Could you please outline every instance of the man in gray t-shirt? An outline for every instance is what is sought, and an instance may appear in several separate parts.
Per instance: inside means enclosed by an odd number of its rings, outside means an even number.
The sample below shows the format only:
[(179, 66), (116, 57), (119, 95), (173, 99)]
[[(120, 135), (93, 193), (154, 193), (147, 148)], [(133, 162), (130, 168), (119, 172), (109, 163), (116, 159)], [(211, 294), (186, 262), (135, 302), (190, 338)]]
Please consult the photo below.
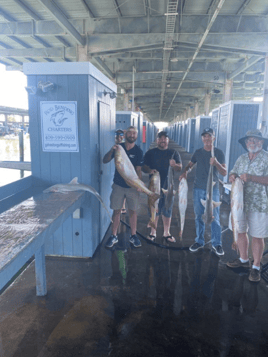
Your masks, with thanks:
[[(187, 173), (196, 163), (196, 170), (195, 175), (193, 196), (194, 200), (195, 223), (196, 229), (196, 237), (195, 242), (189, 249), (190, 251), (195, 252), (204, 246), (204, 240), (205, 224), (202, 217), (205, 209), (200, 200), (206, 200), (206, 193), (207, 183), (210, 165), (214, 166), (213, 169), (213, 181), (216, 182), (213, 189), (213, 201), (218, 202), (220, 197), (218, 184), (219, 178), (218, 179), (219, 173), (224, 176), (227, 174), (224, 154), (220, 149), (214, 148), (214, 157), (211, 156), (211, 151), (215, 136), (213, 129), (209, 128), (205, 128), (202, 134), (203, 147), (195, 151), (191, 159), (191, 160), (185, 168), (184, 172), (180, 177), (180, 181), (183, 177), (187, 179)], [(214, 218), (211, 224), (211, 241), (213, 249), (217, 255), (223, 255), (224, 253), (221, 240), (221, 229), (219, 217), (219, 207), (213, 209)]]

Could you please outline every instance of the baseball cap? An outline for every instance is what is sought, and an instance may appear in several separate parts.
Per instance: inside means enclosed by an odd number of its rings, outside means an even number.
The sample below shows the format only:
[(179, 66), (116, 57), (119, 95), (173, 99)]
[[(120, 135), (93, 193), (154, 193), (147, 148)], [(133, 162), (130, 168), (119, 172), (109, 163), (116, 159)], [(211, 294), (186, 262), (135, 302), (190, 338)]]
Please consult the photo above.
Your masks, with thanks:
[(201, 135), (202, 136), (206, 134), (208, 134), (212, 136), (215, 136), (215, 133), (213, 129), (208, 127), (207, 129), (206, 127), (203, 131)]
[(169, 137), (167, 132), (166, 131), (162, 131), (158, 133), (157, 136), (159, 138), (163, 136), (164, 136), (168, 138)]
[(124, 131), (121, 129), (117, 129), (115, 132), (116, 135), (123, 134), (124, 134)]

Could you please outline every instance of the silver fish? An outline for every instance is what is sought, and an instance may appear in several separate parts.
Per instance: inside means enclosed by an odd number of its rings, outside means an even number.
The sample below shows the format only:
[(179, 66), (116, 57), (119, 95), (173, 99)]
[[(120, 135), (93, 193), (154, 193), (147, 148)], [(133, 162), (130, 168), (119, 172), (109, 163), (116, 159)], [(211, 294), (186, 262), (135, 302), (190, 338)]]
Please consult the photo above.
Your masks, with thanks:
[(160, 195), (156, 193), (149, 190), (145, 185), (139, 178), (136, 172), (134, 167), (128, 157), (124, 149), (121, 145), (118, 145), (117, 149), (115, 150), (115, 154), (114, 156), (116, 169), (123, 178), (128, 185), (134, 188), (138, 189), (142, 192), (151, 197), (153, 204), (158, 198), (159, 200)]
[[(148, 227), (152, 227), (152, 228), (156, 229), (155, 221), (156, 217), (156, 214), (158, 210), (158, 200), (155, 202), (154, 203), (150, 196), (148, 196), (148, 204), (151, 216), (148, 225)], [(156, 171), (152, 176), (150, 179), (149, 188), (149, 190), (156, 193), (160, 195), (160, 175), (158, 171)]]
[(98, 192), (91, 186), (78, 183), (78, 178), (76, 177), (72, 179), (70, 183), (66, 184), (57, 184), (50, 187), (43, 191), (45, 193), (53, 192), (64, 193), (72, 191), (79, 191), (81, 190), (86, 191), (91, 193), (99, 200), (103, 207), (107, 212), (112, 223), (112, 219), (109, 211)]
[(238, 176), (232, 184), (231, 193), (231, 218), (233, 234), (233, 242), (232, 247), (235, 251), (237, 248), (237, 243), (238, 233), (237, 229), (240, 221), (243, 220), (244, 201), (243, 196), (243, 182)]
[[(215, 183), (213, 181), (213, 167), (214, 166), (210, 165), (206, 190), (206, 200), (201, 199), (202, 204), (205, 208), (204, 216), (203, 218), (205, 223), (210, 224), (213, 220), (213, 209), (220, 206), (222, 202), (217, 202), (213, 201), (213, 187)], [(214, 157), (214, 149), (213, 147), (211, 151), (212, 157)]]
[(188, 187), (187, 180), (184, 178), (181, 179), (178, 190), (178, 203), (180, 215), (180, 230), (179, 237), (182, 238), (183, 231), (184, 227), (185, 219), (185, 215), (187, 207), (188, 197)]
[[(167, 190), (166, 190), (162, 188), (162, 190), (165, 196), (165, 206), (166, 210), (169, 210), (172, 204), (172, 199), (174, 195), (175, 197), (176, 192), (174, 189), (174, 171), (172, 167), (170, 165), (169, 167), (167, 179), (168, 179), (167, 186), (168, 184)], [(172, 160), (174, 155), (173, 153)]]

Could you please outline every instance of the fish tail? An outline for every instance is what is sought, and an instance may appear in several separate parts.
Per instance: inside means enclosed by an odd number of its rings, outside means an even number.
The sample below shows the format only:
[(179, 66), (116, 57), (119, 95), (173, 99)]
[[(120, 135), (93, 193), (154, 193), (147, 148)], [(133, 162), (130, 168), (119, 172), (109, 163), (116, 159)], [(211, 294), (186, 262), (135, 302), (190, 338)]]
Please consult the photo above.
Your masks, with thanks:
[(232, 244), (232, 249), (237, 251), (238, 253), (238, 247), (236, 242), (234, 241)]
[(99, 193), (95, 190), (95, 192), (93, 193), (95, 196), (100, 202), (108, 214), (109, 217), (111, 222), (113, 223), (113, 222), (112, 218), (108, 209), (104, 203)]

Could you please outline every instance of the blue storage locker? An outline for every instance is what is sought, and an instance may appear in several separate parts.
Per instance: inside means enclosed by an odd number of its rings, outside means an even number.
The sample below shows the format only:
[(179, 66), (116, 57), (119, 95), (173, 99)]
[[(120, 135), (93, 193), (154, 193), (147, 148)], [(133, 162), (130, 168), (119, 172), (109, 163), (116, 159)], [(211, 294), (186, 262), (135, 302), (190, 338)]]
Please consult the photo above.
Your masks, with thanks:
[(219, 122), (219, 118), (220, 108), (217, 108), (213, 110), (212, 109), (211, 125), (210, 125), (213, 130), (214, 130), (215, 134), (215, 146), (217, 147), (218, 128)]
[(194, 118), (189, 118), (188, 121), (188, 135), (187, 146), (186, 150), (187, 152), (192, 153), (194, 152), (195, 142), (195, 131), (196, 119)]
[(184, 126), (183, 141), (183, 147), (186, 151), (187, 142), (188, 126), (188, 122), (186, 121), (184, 121)]
[(143, 149), (142, 136), (143, 138), (143, 113), (141, 112), (137, 112), (138, 116), (137, 128), (138, 130), (138, 136), (136, 144), (142, 149)]
[(148, 121), (143, 121), (143, 134), (142, 147), (141, 147), (143, 151), (144, 155), (145, 153), (148, 149), (148, 123), (149, 125)]
[(211, 117), (207, 116), (197, 116), (196, 118), (196, 122), (195, 141), (195, 146), (194, 151), (198, 149), (203, 147), (203, 143), (202, 140), (201, 135), (204, 129), (211, 126)]
[[(74, 177), (78, 177), (79, 182), (85, 184), (93, 186), (101, 195), (108, 208), (115, 163), (102, 164), (102, 158), (114, 143), (115, 119), (115, 101), (109, 93), (117, 93), (117, 86), (90, 63), (86, 62), (73, 63), (25, 63), (23, 68), (28, 80), (28, 86), (38, 89), (35, 95), (29, 95), (29, 107), (31, 142), (31, 153), (32, 173), (33, 177), (46, 181), (52, 184), (70, 182)], [(81, 219), (74, 219), (71, 215), (56, 232), (46, 241), (45, 248), (46, 254), (52, 255), (78, 257), (92, 257), (97, 247), (101, 242), (110, 224), (110, 220), (106, 212), (100, 206), (99, 202), (91, 193), (84, 204)], [(78, 141), (78, 151), (73, 152), (62, 144), (61, 148), (54, 146), (42, 146), (42, 140), (65, 140), (67, 134), (63, 137), (59, 136), (55, 139), (42, 135), (44, 122), (53, 133), (62, 125), (68, 127), (68, 122), (75, 123), (75, 116), (77, 120), (73, 134), (77, 133)], [(38, 88), (39, 82), (50, 82), (54, 84), (53, 90), (45, 92)], [(65, 124), (55, 123), (52, 119), (57, 118), (57, 108), (61, 109), (66, 118)], [(73, 117), (69, 117), (68, 106), (74, 107)]]
[(116, 111), (116, 129), (120, 129), (125, 130), (130, 126), (135, 126), (138, 130), (138, 113), (130, 111)]
[(183, 146), (183, 139), (184, 135), (185, 121), (182, 121), (181, 126), (180, 136), (179, 140), (179, 144), (182, 148)]
[(217, 147), (224, 151), (227, 169), (227, 175), (222, 180), (227, 183), (229, 173), (238, 157), (246, 151), (242, 147), (238, 142), (239, 139), (244, 136), (247, 131), (251, 129), (261, 128), (261, 113), (262, 105), (259, 103), (247, 101), (230, 101), (220, 106), (218, 138)]

